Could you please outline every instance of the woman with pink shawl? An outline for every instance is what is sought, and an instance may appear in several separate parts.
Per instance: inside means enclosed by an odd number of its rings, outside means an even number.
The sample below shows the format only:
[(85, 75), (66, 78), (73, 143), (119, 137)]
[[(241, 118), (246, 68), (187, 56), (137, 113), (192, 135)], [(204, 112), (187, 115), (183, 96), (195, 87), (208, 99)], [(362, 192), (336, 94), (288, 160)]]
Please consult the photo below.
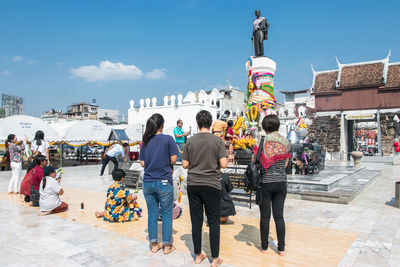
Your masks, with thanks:
[[(259, 207), (261, 216), (260, 221), (260, 228), (262, 253), (267, 253), (268, 245), (269, 225), (272, 206), (273, 215), (276, 227), (278, 242), (277, 248), (280, 256), (285, 256), (285, 224), (283, 216), (284, 206), (287, 190), (286, 168), (288, 164), (290, 156), (290, 145), (287, 139), (278, 133), (280, 125), (279, 118), (275, 115), (267, 115), (262, 122), (262, 127), (266, 134), (262, 152), (260, 155), (260, 161), (262, 177), (261, 186), (257, 192), (259, 199)], [(254, 149), (254, 154), (256, 155), (258, 148), (257, 145)]]

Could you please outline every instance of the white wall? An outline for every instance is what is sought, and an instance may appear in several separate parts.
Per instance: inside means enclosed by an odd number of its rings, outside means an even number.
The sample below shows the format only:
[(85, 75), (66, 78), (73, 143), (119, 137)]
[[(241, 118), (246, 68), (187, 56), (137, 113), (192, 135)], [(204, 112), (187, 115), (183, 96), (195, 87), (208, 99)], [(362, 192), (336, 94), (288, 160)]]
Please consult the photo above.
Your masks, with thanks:
[(222, 95), (216, 91), (209, 95), (207, 95), (204, 91), (200, 91), (197, 96), (192, 92), (188, 92), (187, 97), (183, 98), (182, 94), (177, 97), (173, 96), (165, 96), (163, 100), (164, 104), (162, 105), (157, 105), (157, 98), (148, 99), (142, 99), (139, 101), (140, 107), (135, 109), (134, 105), (135, 103), (132, 99), (130, 102), (130, 107), (128, 111), (128, 124), (136, 124), (145, 125), (148, 118), (155, 113), (159, 113), (163, 116), (165, 121), (164, 130), (164, 134), (168, 134), (173, 136), (173, 130), (176, 126), (177, 119), (181, 119), (183, 122), (183, 130), (187, 131), (191, 128), (193, 134), (198, 132), (196, 120), (196, 114), (201, 110), (208, 110), (212, 115), (214, 121), (217, 117), (217, 113), (222, 111), (216, 105), (217, 100), (222, 98)]

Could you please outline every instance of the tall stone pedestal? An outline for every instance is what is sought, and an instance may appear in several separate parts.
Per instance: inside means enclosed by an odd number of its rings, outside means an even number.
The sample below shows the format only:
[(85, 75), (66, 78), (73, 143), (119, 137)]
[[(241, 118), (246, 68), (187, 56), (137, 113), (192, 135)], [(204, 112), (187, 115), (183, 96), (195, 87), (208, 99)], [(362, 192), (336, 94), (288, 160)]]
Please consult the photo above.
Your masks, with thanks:
[(274, 85), (273, 81), (276, 68), (276, 63), (271, 59), (267, 57), (250, 57), (246, 64), (246, 69), (248, 73), (248, 104), (253, 106), (257, 106), (261, 109), (265, 111), (271, 110), (275, 110), (276, 104), (276, 100), (274, 94)]

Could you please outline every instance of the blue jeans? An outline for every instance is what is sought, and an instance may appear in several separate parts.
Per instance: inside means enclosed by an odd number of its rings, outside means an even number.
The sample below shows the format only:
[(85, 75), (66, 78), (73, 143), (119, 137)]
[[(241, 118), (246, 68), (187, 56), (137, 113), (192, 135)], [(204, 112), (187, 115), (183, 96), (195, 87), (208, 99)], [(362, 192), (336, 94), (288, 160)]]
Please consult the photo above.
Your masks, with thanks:
[(178, 151), (177, 160), (179, 162), (181, 162), (181, 157), (183, 150), (184, 147), (184, 143), (176, 143), (178, 147)]
[(151, 243), (158, 242), (158, 218), (161, 210), (162, 224), (162, 238), (163, 244), (168, 245), (172, 244), (172, 222), (173, 200), (173, 185), (166, 180), (161, 180), (154, 182), (144, 182), (143, 187), (143, 193), (146, 201), (148, 212), (148, 226), (149, 240)]

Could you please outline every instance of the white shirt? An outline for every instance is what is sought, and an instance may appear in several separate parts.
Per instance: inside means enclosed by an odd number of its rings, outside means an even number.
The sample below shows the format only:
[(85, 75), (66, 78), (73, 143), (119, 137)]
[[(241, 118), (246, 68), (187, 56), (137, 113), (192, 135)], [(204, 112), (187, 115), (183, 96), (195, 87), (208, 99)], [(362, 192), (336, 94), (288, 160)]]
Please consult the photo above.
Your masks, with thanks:
[(125, 155), (125, 154), (124, 150), (122, 146), (118, 144), (114, 144), (116, 145), (113, 145), (111, 149), (106, 153), (109, 157), (115, 157), (119, 156), (124, 157)]
[[(46, 212), (51, 211), (61, 205), (61, 203), (62, 203), (58, 194), (62, 188), (60, 184), (56, 179), (49, 176), (45, 176), (47, 177), (43, 178), (40, 184), (40, 188), (39, 190), (40, 196), (39, 203), (40, 207), (40, 211), (42, 211)], [(43, 187), (43, 182), (45, 178), (46, 180), (46, 184), (44, 190)]]
[(31, 149), (32, 153), (36, 151), (40, 152), (42, 155), (46, 156), (46, 151), (48, 148), (48, 143), (44, 140), (42, 140), (42, 142), (40, 146), (39, 147), (36, 143), (36, 140), (33, 140), (31, 145)]

